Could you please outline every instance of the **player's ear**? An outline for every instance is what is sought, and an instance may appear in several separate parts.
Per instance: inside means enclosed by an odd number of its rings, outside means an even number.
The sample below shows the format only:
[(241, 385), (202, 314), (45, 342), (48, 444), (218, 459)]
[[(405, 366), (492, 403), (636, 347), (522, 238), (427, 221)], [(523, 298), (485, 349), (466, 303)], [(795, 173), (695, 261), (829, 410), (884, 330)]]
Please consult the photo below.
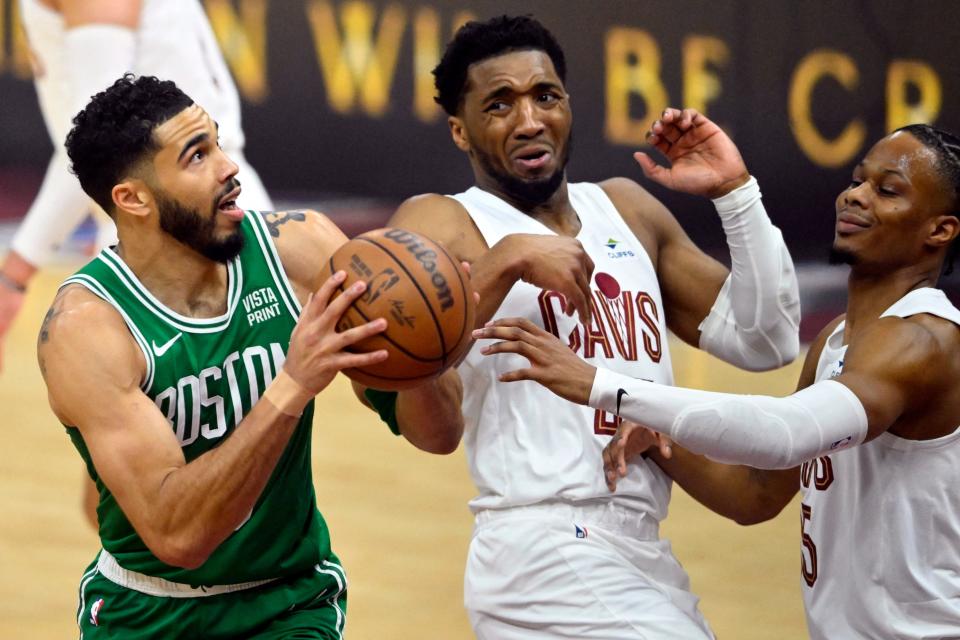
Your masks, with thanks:
[(448, 124), (453, 141), (459, 149), (465, 152), (470, 152), (470, 144), (462, 120), (456, 116), (448, 116)]
[(141, 179), (129, 178), (114, 186), (111, 192), (112, 198), (117, 211), (144, 218), (152, 212), (154, 199), (151, 192)]
[(941, 215), (933, 219), (933, 225), (932, 230), (927, 239), (927, 245), (935, 247), (941, 247), (949, 245), (960, 233), (960, 219), (955, 215)]

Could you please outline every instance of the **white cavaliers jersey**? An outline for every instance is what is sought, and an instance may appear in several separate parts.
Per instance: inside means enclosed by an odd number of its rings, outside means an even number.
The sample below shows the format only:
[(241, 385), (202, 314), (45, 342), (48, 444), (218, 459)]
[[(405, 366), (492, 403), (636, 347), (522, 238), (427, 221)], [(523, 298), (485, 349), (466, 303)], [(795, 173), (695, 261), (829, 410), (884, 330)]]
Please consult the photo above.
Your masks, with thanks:
[[(151, 75), (174, 81), (180, 89), (206, 110), (218, 123), (221, 145), (229, 152), (243, 149), (244, 140), (241, 126), (239, 96), (202, 7), (197, 0), (143, 0), (139, 25), (136, 31), (136, 53), (132, 72), (138, 75)], [(34, 0), (21, 0), (23, 22), (35, 60), (35, 82), (41, 107), (48, 130), (55, 145), (62, 145), (72, 125), (72, 104), (64, 47), (65, 25), (61, 15)]]
[[(887, 432), (865, 444), (805, 463), (801, 469), (802, 513), (802, 584), (810, 636), (815, 639), (933, 639), (960, 638), (960, 427), (954, 433), (932, 440), (908, 440)], [(922, 313), (934, 315), (960, 325), (960, 313), (939, 289), (924, 288), (911, 291), (881, 315), (905, 317)], [(816, 381), (837, 377), (842, 371), (846, 345), (842, 344), (844, 325), (842, 321), (826, 342), (818, 364)]]
[[(611, 494), (604, 483), (601, 453), (618, 425), (619, 417), (563, 400), (544, 387), (532, 381), (505, 383), (497, 381), (499, 374), (528, 366), (527, 359), (515, 354), (481, 355), (475, 346), (459, 368), (464, 390), (465, 444), (472, 478), (480, 493), (470, 504), (472, 511), (528, 505), (547, 500), (581, 501), (596, 498), (610, 499), (660, 520), (666, 515), (671, 483), (655, 464), (642, 459), (631, 465), (629, 475), (618, 483), (616, 494)], [(577, 238), (594, 262), (592, 326), (583, 327), (576, 316), (565, 316), (563, 295), (517, 281), (493, 317), (523, 317), (555, 334), (590, 364), (667, 385), (673, 382), (663, 305), (654, 265), (641, 245), (603, 190), (593, 183), (568, 184), (569, 198), (582, 224)], [(549, 228), (490, 193), (475, 187), (453, 197), (465, 207), (490, 248), (509, 233), (555, 235)]]

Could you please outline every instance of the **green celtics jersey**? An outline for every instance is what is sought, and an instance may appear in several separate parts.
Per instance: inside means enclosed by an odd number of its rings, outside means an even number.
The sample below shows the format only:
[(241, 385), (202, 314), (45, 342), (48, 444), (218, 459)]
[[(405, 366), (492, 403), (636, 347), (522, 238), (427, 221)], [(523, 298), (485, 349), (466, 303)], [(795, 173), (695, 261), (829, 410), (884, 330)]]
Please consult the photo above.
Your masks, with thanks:
[[(281, 369), (300, 307), (284, 272), (268, 230), (261, 215), (248, 211), (241, 225), (245, 243), (240, 255), (227, 265), (229, 283), (225, 315), (203, 319), (184, 317), (161, 304), (143, 285), (114, 251), (107, 248), (63, 284), (81, 284), (118, 310), (148, 363), (140, 387), (168, 420), (188, 463), (218, 446), (234, 431)], [(99, 533), (103, 547), (126, 569), (190, 585), (231, 584), (286, 576), (310, 569), (331, 555), (328, 530), (316, 506), (311, 470), (311, 434), (313, 404), (311, 400), (249, 518), (223, 542), (200, 568), (187, 570), (164, 564), (150, 552), (97, 474), (78, 428), (66, 428), (99, 490)]]

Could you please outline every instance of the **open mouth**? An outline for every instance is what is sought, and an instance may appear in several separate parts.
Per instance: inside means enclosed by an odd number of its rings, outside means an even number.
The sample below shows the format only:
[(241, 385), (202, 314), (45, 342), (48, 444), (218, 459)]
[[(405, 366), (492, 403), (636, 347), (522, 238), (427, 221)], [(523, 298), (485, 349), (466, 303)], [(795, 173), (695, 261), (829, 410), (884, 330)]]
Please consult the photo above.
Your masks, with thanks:
[(546, 165), (552, 157), (551, 153), (543, 148), (522, 153), (515, 157), (515, 162), (525, 169), (538, 169)]
[(233, 219), (242, 219), (243, 215), (243, 211), (238, 207), (237, 202), (240, 192), (240, 188), (238, 187), (233, 190), (222, 198), (219, 202), (217, 207), (217, 211)]

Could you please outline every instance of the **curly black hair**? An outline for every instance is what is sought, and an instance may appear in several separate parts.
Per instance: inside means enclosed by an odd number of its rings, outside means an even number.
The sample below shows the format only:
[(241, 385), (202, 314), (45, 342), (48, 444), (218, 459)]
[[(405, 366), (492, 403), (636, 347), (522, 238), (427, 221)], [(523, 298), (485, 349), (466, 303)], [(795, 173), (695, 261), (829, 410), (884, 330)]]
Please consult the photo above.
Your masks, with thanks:
[(65, 145), (75, 174), (85, 192), (110, 215), (114, 215), (112, 188), (148, 153), (160, 150), (152, 134), (156, 128), (192, 104), (193, 100), (185, 94), (171, 81), (164, 81), (152, 76), (137, 77), (132, 74), (126, 74), (107, 89), (95, 95), (85, 108), (74, 117), (73, 126), (66, 139)]
[(468, 69), (471, 64), (513, 51), (540, 50), (549, 56), (560, 79), (566, 81), (566, 67), (564, 53), (554, 36), (540, 23), (528, 15), (512, 17), (504, 15), (482, 22), (472, 21), (463, 25), (448, 44), (440, 62), (433, 71), (438, 95), (433, 99), (450, 115), (455, 115), (460, 107), (465, 89)]
[[(960, 139), (951, 133), (927, 124), (910, 124), (895, 130), (907, 132), (936, 154), (938, 161), (938, 171), (947, 184), (953, 190), (952, 207), (955, 214), (960, 215)], [(955, 241), (950, 245), (945, 258), (943, 275), (948, 275), (953, 272), (955, 259), (960, 242)]]

